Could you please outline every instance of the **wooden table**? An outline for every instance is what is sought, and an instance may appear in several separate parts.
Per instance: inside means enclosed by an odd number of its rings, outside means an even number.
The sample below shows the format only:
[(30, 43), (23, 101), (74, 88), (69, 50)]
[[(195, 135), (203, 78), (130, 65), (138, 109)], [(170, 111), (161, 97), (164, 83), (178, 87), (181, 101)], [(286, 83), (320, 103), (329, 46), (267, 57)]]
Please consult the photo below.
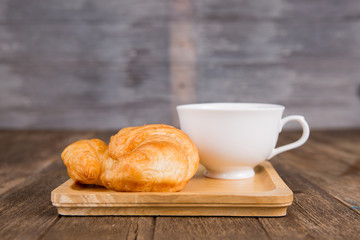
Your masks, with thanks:
[[(77, 131), (19, 131), (1, 130), (0, 138), (0, 239), (158, 239), (236, 239), (240, 238), (257, 239), (360, 239), (360, 130), (322, 131), (313, 131), (307, 144), (300, 148), (282, 154), (270, 160), (279, 174), (294, 192), (294, 201), (286, 217), (270, 218), (220, 217), (60, 217), (50, 201), (50, 192), (68, 178), (66, 170), (61, 161), (60, 154), (64, 147), (76, 140), (96, 137), (106, 140), (115, 132)], [(285, 132), (280, 137), (279, 143), (283, 143), (293, 140), (299, 136), (300, 132)]]

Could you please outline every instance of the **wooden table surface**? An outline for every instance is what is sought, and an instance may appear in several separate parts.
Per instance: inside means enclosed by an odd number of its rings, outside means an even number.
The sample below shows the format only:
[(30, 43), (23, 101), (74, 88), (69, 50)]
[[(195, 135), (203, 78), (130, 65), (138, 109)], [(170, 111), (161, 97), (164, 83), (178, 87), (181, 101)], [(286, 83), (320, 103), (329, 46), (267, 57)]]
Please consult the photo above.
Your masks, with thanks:
[[(313, 131), (309, 140), (303, 147), (284, 153), (271, 160), (272, 164), (286, 183), (294, 192), (294, 203), (289, 207), (287, 216), (278, 218), (218, 217), (71, 217), (59, 216), (50, 201), (50, 192), (68, 178), (66, 171), (60, 158), (60, 154), (64, 147), (76, 140), (96, 137), (106, 140), (115, 132), (77, 131), (19, 131), (1, 130), (0, 138), (0, 239), (163, 239), (236, 239), (240, 238), (257, 239), (359, 239), (360, 231), (360, 130), (318, 131)], [(279, 143), (285, 143), (298, 137), (300, 132), (286, 132), (281, 134)]]

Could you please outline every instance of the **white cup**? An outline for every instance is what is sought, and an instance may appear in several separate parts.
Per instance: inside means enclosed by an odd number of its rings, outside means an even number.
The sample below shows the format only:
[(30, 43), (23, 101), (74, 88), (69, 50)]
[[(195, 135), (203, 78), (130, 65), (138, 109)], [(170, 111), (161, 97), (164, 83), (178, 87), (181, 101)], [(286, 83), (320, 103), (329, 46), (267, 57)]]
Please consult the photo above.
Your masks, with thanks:
[[(294, 115), (281, 118), (285, 107), (280, 105), (251, 103), (205, 103), (201, 104), (190, 104), (177, 106), (181, 130), (188, 134), (198, 148), (200, 156), (200, 162), (206, 167), (205, 176), (213, 178), (226, 179), (241, 179), (255, 176), (254, 167), (260, 163), (280, 153), (300, 146), (305, 143), (309, 136), (309, 127), (303, 116)], [(292, 143), (276, 148), (275, 148), (279, 133), (285, 124), (290, 121), (295, 121), (299, 122), (303, 129), (303, 133), (300, 139)]]

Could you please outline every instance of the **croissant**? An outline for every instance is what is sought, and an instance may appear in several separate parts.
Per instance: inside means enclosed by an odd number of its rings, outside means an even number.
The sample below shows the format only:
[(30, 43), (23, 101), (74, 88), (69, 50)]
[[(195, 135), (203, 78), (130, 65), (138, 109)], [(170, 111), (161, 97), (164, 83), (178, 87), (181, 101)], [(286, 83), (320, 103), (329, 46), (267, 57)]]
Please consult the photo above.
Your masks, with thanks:
[(86, 184), (96, 184), (117, 191), (152, 191), (163, 192), (167, 191), (171, 192), (178, 191), (184, 188), (187, 183), (197, 170), (199, 163), (199, 155), (196, 146), (184, 132), (171, 126), (160, 124), (156, 124), (137, 127), (130, 127), (122, 129), (115, 135), (111, 137), (109, 146), (99, 139), (81, 140), (73, 143), (64, 149), (61, 156), (64, 163), (67, 168), (68, 174), (74, 181)]

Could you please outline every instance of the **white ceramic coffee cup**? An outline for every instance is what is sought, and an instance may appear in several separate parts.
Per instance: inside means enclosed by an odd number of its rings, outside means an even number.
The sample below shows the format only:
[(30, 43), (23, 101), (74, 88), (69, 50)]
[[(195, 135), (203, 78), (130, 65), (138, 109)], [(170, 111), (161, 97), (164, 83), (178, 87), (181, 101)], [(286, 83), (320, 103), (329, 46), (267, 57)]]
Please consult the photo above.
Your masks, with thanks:
[[(309, 136), (309, 127), (303, 116), (294, 115), (281, 118), (285, 107), (280, 105), (270, 104), (248, 103), (203, 103), (201, 104), (190, 104), (177, 106), (181, 129), (188, 134), (198, 148), (200, 156), (200, 162), (206, 167), (205, 176), (213, 178), (228, 179), (241, 179), (255, 176), (254, 167), (260, 163), (280, 153), (300, 146), (305, 143)], [(275, 148), (279, 134), (285, 124), (290, 121), (298, 121), (302, 127), (303, 133), (300, 139), (292, 143), (276, 148)]]

